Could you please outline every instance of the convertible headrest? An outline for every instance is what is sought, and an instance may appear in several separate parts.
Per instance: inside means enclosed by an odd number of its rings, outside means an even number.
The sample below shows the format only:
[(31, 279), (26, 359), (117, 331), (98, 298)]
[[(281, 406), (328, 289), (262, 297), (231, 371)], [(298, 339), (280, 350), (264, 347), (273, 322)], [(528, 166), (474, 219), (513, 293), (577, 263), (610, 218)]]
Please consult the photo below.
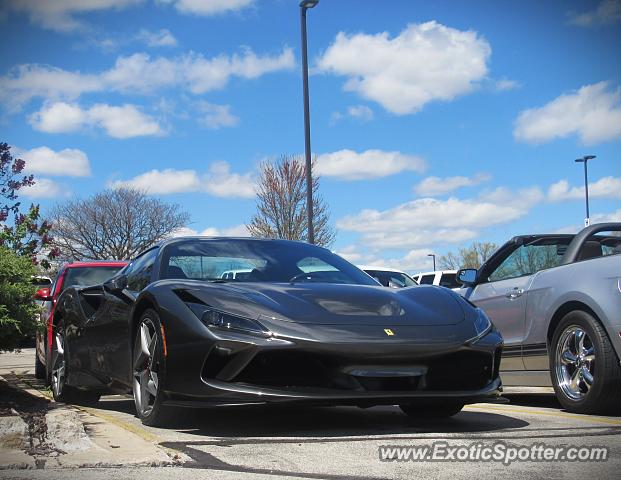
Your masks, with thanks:
[(577, 259), (578, 261), (582, 260), (586, 260), (602, 256), (602, 251), (601, 244), (597, 241), (587, 241), (582, 247), (579, 254)]
[(173, 278), (186, 279), (187, 277), (184, 272), (180, 267), (176, 266), (168, 266), (166, 273), (165, 278)]

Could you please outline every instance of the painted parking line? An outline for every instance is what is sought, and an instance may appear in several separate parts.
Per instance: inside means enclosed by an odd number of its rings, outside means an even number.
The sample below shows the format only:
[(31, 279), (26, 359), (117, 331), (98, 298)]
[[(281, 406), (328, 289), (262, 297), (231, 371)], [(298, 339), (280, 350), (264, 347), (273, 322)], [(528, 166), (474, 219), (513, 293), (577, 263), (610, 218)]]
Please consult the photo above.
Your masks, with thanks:
[(484, 405), (475, 405), (466, 405), (463, 409), (471, 410), (471, 409), (483, 411), (494, 411), (508, 413), (516, 413), (538, 415), (577, 420), (601, 424), (621, 426), (621, 419), (617, 419), (593, 416), (549, 411), (543, 410), (539, 410), (532, 408), (519, 408), (508, 406), (504, 407), (500, 406)]

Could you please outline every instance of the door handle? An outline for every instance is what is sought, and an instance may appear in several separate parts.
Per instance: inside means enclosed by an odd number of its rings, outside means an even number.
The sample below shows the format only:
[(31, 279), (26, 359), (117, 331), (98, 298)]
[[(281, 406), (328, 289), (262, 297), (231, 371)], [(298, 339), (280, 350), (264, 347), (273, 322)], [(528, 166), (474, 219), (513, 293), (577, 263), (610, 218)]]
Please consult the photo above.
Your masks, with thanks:
[(517, 298), (523, 295), (524, 291), (525, 290), (517, 287), (515, 287), (512, 291), (508, 292), (505, 296), (507, 296), (505, 297), (512, 300)]

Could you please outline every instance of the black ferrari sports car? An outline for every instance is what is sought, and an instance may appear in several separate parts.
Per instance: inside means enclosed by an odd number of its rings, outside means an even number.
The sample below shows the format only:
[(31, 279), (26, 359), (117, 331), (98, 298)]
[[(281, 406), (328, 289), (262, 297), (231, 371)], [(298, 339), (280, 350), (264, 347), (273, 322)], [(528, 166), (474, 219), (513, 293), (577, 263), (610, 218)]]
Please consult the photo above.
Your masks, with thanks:
[(426, 417), (453, 416), (467, 403), (497, 400), (502, 389), (498, 371), (503, 340), (484, 312), (447, 288), (419, 286), (395, 290), (383, 288), (374, 279), (329, 250), (297, 241), (192, 237), (171, 239), (142, 253), (114, 277), (100, 286), (68, 288), (59, 298), (54, 318), (52, 358), (52, 387), (55, 400), (67, 402), (96, 402), (104, 392), (133, 392), (138, 417), (148, 426), (166, 422), (176, 406), (214, 406), (276, 402), (368, 406), (397, 403), (408, 415)]

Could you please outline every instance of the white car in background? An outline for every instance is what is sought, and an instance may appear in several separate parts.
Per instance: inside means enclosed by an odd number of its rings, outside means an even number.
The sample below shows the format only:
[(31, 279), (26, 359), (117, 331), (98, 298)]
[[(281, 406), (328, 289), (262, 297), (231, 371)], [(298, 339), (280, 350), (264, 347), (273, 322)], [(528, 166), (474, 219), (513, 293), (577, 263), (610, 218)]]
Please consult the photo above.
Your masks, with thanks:
[(442, 270), (440, 271), (423, 272), (413, 275), (414, 280), (421, 285), (425, 284), (430, 285), (442, 286), (453, 289), (459, 289), (461, 285), (456, 279), (457, 270)]
[(398, 288), (408, 287), (417, 285), (417, 283), (406, 273), (400, 270), (385, 267), (371, 266), (359, 266), (357, 267), (372, 277), (385, 287)]

